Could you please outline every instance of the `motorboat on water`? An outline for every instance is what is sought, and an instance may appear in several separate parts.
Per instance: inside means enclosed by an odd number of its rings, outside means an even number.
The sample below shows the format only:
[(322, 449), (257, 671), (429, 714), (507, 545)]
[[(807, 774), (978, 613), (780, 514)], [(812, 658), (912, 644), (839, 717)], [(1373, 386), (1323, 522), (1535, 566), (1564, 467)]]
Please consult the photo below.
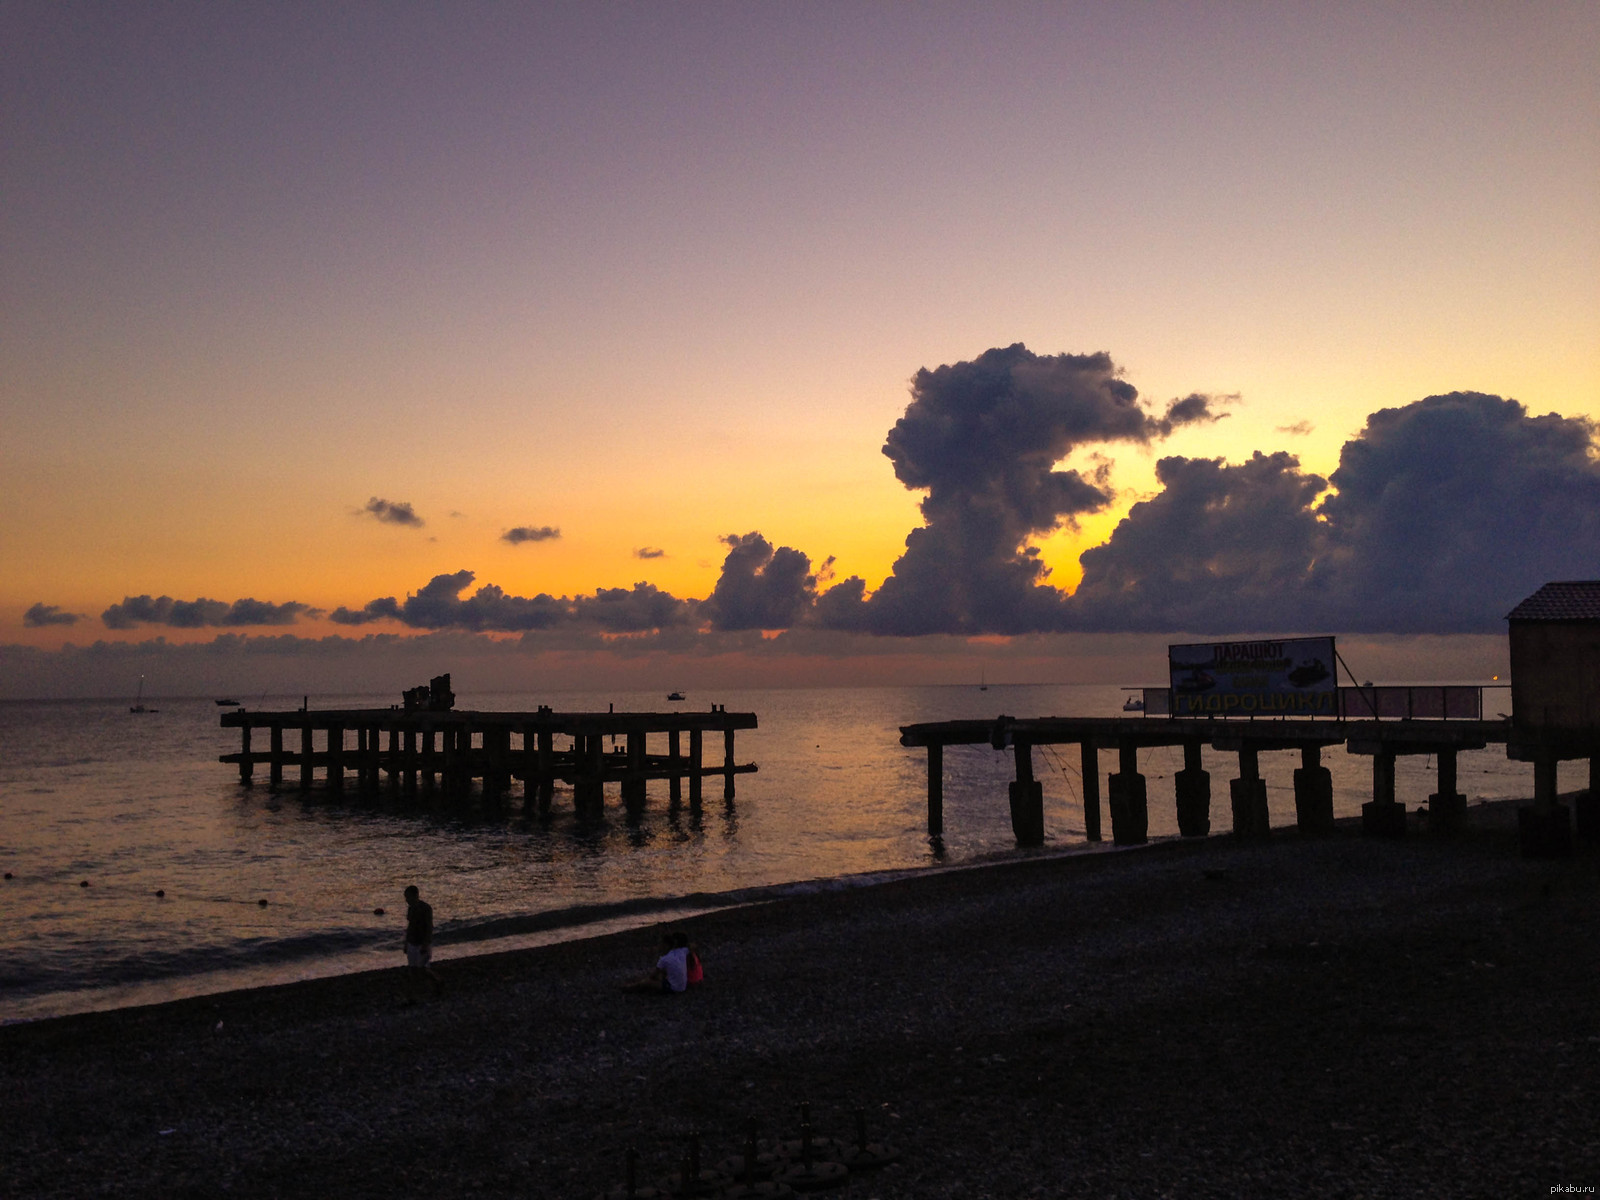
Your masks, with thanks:
[(683, 701), (685, 698), (685, 694), (679, 691), (672, 691), (667, 696), (668, 701)]

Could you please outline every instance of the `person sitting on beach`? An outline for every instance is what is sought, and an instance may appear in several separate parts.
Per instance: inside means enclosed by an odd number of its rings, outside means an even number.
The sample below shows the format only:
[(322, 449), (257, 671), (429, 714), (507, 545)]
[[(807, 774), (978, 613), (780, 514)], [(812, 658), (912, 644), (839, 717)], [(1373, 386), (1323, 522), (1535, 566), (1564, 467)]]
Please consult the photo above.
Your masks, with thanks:
[(661, 942), (663, 952), (653, 969), (644, 976), (625, 985), (622, 990), (639, 993), (675, 994), (685, 992), (691, 982), (698, 983), (703, 979), (703, 971), (698, 956), (684, 931), (679, 930), (663, 935)]
[(409, 974), (413, 976), (424, 975), (430, 980), (436, 992), (439, 988), (439, 979), (431, 967), (431, 945), (433, 937), (433, 911), (431, 905), (421, 899), (417, 885), (408, 885), (404, 891), (404, 897), (407, 903), (407, 923), (404, 946)]

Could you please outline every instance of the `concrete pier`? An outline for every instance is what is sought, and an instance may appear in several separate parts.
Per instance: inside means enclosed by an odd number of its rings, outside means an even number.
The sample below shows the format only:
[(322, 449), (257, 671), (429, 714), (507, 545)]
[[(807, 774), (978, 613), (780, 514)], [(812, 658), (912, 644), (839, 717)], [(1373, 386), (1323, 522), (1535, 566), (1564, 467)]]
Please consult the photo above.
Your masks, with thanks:
[[(735, 776), (756, 771), (756, 765), (735, 760), (735, 731), (758, 727), (755, 713), (731, 713), (716, 705), (708, 712), (629, 713), (479, 712), (398, 708), (363, 710), (230, 711), (221, 715), (221, 726), (240, 729), (240, 752), (221, 756), (220, 761), (238, 766), (241, 783), (252, 784), (257, 767), (266, 766), (271, 787), (282, 787), (286, 769), (294, 769), (298, 788), (311, 789), (319, 779), (328, 790), (343, 790), (351, 777), (362, 791), (377, 790), (384, 782), (407, 793), (437, 792), (448, 798), (468, 794), (478, 780), (485, 800), (503, 800), (521, 781), (526, 805), (541, 814), (550, 812), (557, 782), (571, 786), (575, 813), (583, 820), (602, 820), (606, 785), (616, 783), (625, 808), (635, 814), (642, 809), (650, 781), (668, 779), (672, 800), (680, 798), (682, 781), (688, 779), (692, 806), (700, 805), (703, 776), (723, 776), (725, 799), (733, 799)], [(701, 757), (704, 733), (723, 734), (722, 762), (707, 765)], [(621, 740), (623, 748), (607, 754), (606, 743)], [(690, 745), (687, 757), (680, 752), (685, 731)], [(265, 750), (254, 732), (267, 731)], [(652, 738), (663, 745), (652, 751)]]
[[(1455, 718), (1237, 720), (1159, 717), (1065, 718), (1017, 718), (1003, 715), (992, 720), (958, 720), (901, 726), (901, 745), (927, 749), (928, 831), (935, 837), (943, 834), (943, 747), (989, 743), (994, 749), (1013, 748), (1017, 774), (1008, 792), (1018, 844), (1037, 845), (1044, 841), (1042, 784), (1034, 775), (1031, 750), (1039, 745), (1078, 744), (1082, 752), (1081, 784), (1085, 834), (1089, 841), (1101, 840), (1099, 750), (1115, 750), (1119, 769), (1107, 779), (1114, 842), (1134, 844), (1147, 838), (1149, 796), (1146, 781), (1138, 769), (1138, 749), (1159, 746), (1183, 747), (1184, 766), (1173, 778), (1180, 833), (1194, 838), (1210, 833), (1210, 777), (1200, 764), (1203, 747), (1238, 755), (1239, 776), (1229, 782), (1233, 833), (1247, 839), (1269, 835), (1265, 782), (1259, 770), (1260, 753), (1299, 750), (1302, 764), (1294, 772), (1296, 819), (1303, 832), (1327, 832), (1333, 825), (1331, 774), (1321, 762), (1322, 749), (1343, 743), (1351, 753), (1373, 756), (1373, 800), (1362, 808), (1365, 831), (1391, 837), (1406, 830), (1406, 809), (1395, 796), (1395, 758), (1402, 755), (1433, 754), (1439, 763), (1439, 790), (1430, 799), (1430, 812), (1440, 813), (1439, 832), (1458, 828), (1465, 802), (1456, 791), (1456, 753), (1509, 740), (1508, 722)], [(1553, 797), (1554, 767), (1548, 769), (1549, 789)]]

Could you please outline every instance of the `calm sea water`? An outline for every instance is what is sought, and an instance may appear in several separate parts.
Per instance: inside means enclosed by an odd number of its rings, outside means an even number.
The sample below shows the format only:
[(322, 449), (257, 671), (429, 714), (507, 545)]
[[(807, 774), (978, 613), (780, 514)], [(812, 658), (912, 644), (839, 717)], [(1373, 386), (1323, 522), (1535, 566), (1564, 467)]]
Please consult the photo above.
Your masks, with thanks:
[[(760, 765), (725, 803), (719, 778), (708, 779), (702, 811), (669, 805), (666, 782), (652, 782), (643, 820), (630, 825), (611, 786), (604, 829), (580, 828), (562, 787), (548, 818), (524, 811), (519, 784), (504, 807), (384, 795), (368, 801), (321, 791), (245, 787), (217, 756), (238, 750), (238, 731), (222, 729), (212, 700), (153, 700), (157, 713), (130, 714), (127, 702), (0, 703), (0, 863), (6, 919), (0, 926), (0, 1020), (25, 1019), (400, 963), (401, 888), (415, 881), (436, 909), (440, 957), (547, 941), (661, 917), (661, 905), (680, 898), (800, 886), (843, 886), (879, 875), (1029, 853), (1014, 848), (1005, 790), (1013, 771), (1011, 753), (952, 746), (945, 754), (945, 837), (937, 844), (926, 836), (926, 753), (898, 746), (900, 724), (967, 717), (1120, 715), (1123, 692), (1111, 686), (994, 686), (724, 691), (669, 705), (659, 694), (462, 694), (460, 709), (655, 710), (721, 705), (758, 714), (760, 729), (738, 735), (737, 758)], [(1077, 748), (1037, 748), (1034, 770), (1045, 786), (1048, 853), (1084, 847)], [(1491, 749), (1460, 757), (1460, 787), (1470, 799), (1530, 795), (1531, 770)], [(1153, 838), (1177, 835), (1169, 779), (1184, 764), (1177, 748), (1142, 750)], [(1370, 795), (1371, 761), (1334, 748), (1323, 756), (1333, 774), (1339, 815), (1353, 815)], [(1261, 756), (1274, 824), (1292, 824), (1294, 752)], [(1226, 781), (1237, 773), (1235, 758), (1208, 751), (1214, 831), (1228, 829)], [(1431, 759), (1404, 758), (1397, 767), (1399, 796), (1413, 806), (1435, 788)], [(312, 696), (311, 708), (388, 707), (389, 696)], [(249, 697), (251, 709), (297, 709), (301, 697)], [(1101, 771), (1115, 770), (1115, 755), (1101, 753)]]

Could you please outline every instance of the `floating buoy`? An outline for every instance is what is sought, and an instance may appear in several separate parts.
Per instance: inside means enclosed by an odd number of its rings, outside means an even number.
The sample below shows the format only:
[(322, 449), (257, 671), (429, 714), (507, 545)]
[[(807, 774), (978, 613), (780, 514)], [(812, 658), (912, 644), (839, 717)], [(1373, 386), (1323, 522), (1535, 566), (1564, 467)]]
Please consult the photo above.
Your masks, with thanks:
[(13, 874), (8, 871), (4, 873), (4, 879), (9, 880), (13, 879)]
[(87, 888), (90, 886), (90, 882), (87, 880), (82, 880), (79, 884), (80, 888)]
[(258, 899), (258, 905), (263, 908), (268, 906), (269, 901), (265, 898)]
[(164, 898), (165, 894), (164, 889), (157, 888), (154, 894), (157, 898)]
[(384, 916), (386, 911), (383, 907), (378, 907), (373, 910), (373, 914), (377, 916)]

